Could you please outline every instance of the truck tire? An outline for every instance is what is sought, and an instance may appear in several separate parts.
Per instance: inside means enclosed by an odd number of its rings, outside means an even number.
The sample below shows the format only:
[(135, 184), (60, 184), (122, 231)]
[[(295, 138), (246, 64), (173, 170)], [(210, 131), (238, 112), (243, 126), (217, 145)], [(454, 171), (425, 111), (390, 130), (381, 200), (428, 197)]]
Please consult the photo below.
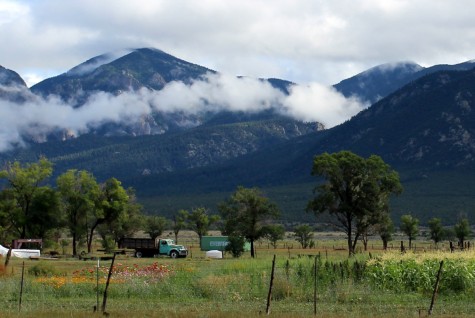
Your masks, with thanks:
[(141, 251), (136, 251), (135, 254), (136, 259), (137, 258), (141, 258), (143, 256)]
[(174, 250), (170, 252), (170, 257), (174, 259), (178, 257), (178, 252)]

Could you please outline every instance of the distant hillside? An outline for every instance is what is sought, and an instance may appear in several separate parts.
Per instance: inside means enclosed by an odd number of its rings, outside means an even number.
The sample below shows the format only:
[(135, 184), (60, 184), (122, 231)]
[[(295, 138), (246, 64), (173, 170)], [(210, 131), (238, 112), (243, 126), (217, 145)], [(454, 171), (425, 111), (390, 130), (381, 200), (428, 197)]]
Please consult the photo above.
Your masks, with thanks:
[(346, 97), (355, 96), (365, 101), (369, 101), (372, 104), (376, 102), (415, 80), (429, 74), (440, 71), (450, 71), (469, 70), (475, 67), (473, 61), (466, 62), (454, 65), (437, 65), (425, 68), (415, 63), (409, 62), (389, 63), (380, 65), (367, 70), (352, 77), (344, 80), (333, 86)]
[[(196, 172), (217, 175), (221, 181), (210, 180), (209, 185), (221, 185), (223, 180), (238, 180), (244, 183), (254, 183), (264, 185), (275, 185), (307, 180), (313, 155), (325, 152), (336, 152), (344, 149), (353, 151), (364, 156), (377, 153), (387, 162), (399, 168), (426, 171), (434, 171), (460, 168), (473, 169), (475, 162), (475, 118), (472, 112), (475, 105), (475, 70), (469, 71), (447, 71), (434, 73), (413, 82), (378, 102), (341, 125), (325, 131), (308, 134), (270, 147), (264, 151), (252, 154), (227, 163), (222, 168), (214, 167), (210, 171)], [(193, 175), (190, 170), (186, 174)], [(224, 170), (232, 174), (227, 175)]]
[(304, 135), (289, 141), (217, 166), (166, 174), (145, 176), (128, 180), (130, 184), (141, 189), (144, 196), (167, 197), (171, 195), (182, 197), (199, 193), (206, 197), (206, 193), (215, 193), (230, 191), (239, 184), (264, 187), (272, 194), (273, 189), (285, 187), (289, 189), (289, 196), (293, 188), (301, 189), (300, 196), (296, 193), (286, 199), (275, 197), (282, 204), (293, 200), (296, 204), (286, 210), (294, 219), (299, 217), (316, 181), (310, 174), (313, 156), (325, 152), (336, 152), (344, 149), (353, 151), (365, 157), (371, 154), (378, 154), (400, 172), (406, 192), (393, 203), (396, 216), (410, 212), (420, 216), (425, 222), (431, 214), (452, 221), (462, 212), (475, 220), (475, 201), (472, 194), (475, 189), (475, 118), (473, 112), (475, 105), (475, 70), (436, 72), (413, 82), (385, 98), (340, 126), (321, 132)]
[(317, 145), (316, 151), (333, 151), (344, 148), (351, 149), (363, 154), (377, 153), (382, 155), (387, 161), (400, 165), (408, 165), (429, 169), (436, 169), (460, 167), (473, 167), (475, 162), (475, 117), (473, 111), (475, 104), (475, 70), (468, 71), (442, 71), (430, 74), (411, 83), (382, 100), (356, 116), (350, 121), (333, 129), (331, 134)]
[(221, 117), (212, 125), (206, 125), (185, 131), (160, 135), (135, 137), (126, 136), (122, 137), (107, 137), (90, 134), (66, 141), (52, 141), (45, 143), (31, 145), (28, 149), (19, 149), (0, 155), (1, 160), (20, 160), (24, 162), (36, 161), (40, 154), (45, 156), (53, 162), (58, 174), (70, 168), (83, 169), (93, 172), (97, 178), (104, 180), (113, 176), (125, 180), (141, 176), (156, 175), (178, 171), (185, 171), (198, 167), (213, 166), (256, 151), (262, 151), (285, 140), (289, 140), (318, 130), (320, 128), (314, 123), (307, 123), (297, 122), (283, 117), (277, 118), (274, 114), (273, 118), (244, 121), (237, 123), (228, 123)]
[(377, 66), (342, 81), (333, 86), (346, 97), (356, 96), (363, 100), (369, 101), (372, 104), (405, 85), (413, 79), (415, 74), (424, 69), (420, 65), (409, 62), (403, 62), (399, 63), (390, 63)]

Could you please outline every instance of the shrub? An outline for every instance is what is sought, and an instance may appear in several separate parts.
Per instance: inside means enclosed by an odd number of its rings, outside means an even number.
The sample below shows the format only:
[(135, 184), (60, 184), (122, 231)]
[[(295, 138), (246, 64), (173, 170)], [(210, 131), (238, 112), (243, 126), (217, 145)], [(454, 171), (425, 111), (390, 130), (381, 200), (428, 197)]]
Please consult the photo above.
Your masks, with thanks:
[(40, 276), (51, 276), (56, 274), (56, 270), (49, 264), (43, 262), (39, 262), (39, 263), (35, 265), (28, 269), (28, 273), (35, 276), (39, 277)]
[(232, 256), (236, 258), (240, 257), (244, 252), (244, 250), (245, 238), (240, 236), (229, 236), (228, 239), (229, 243), (226, 247), (225, 249), (227, 252), (231, 252)]

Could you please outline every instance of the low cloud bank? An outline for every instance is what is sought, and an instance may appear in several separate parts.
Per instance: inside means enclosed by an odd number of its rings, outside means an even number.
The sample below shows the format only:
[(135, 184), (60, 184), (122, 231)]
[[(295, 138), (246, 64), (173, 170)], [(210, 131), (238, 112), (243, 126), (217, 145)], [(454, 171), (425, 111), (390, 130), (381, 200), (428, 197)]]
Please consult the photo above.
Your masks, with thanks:
[(77, 135), (85, 133), (106, 123), (132, 123), (143, 116), (156, 112), (170, 113), (178, 111), (191, 114), (199, 114), (206, 111), (236, 111), (257, 112), (272, 108), (281, 113), (302, 121), (317, 121), (330, 128), (343, 122), (356, 114), (368, 105), (355, 98), (346, 98), (333, 88), (314, 83), (306, 85), (293, 85), (287, 95), (266, 81), (248, 78), (241, 78), (220, 74), (209, 74), (187, 85), (181, 82), (171, 82), (159, 91), (151, 91), (147, 89), (131, 92), (125, 92), (117, 96), (102, 92), (91, 95), (85, 104), (76, 108), (54, 96), (41, 98), (25, 91), (29, 101), (20, 104), (0, 99), (0, 152), (25, 143), (23, 138), (47, 134), (59, 130), (68, 130)]

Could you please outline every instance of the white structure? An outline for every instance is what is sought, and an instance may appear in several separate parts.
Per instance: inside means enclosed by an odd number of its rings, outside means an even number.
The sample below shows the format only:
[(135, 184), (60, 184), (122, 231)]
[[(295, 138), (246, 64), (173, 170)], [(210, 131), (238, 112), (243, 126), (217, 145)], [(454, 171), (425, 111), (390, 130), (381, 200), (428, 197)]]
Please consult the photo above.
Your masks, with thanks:
[(211, 250), (206, 252), (206, 257), (209, 258), (222, 259), (223, 257), (222, 252), (217, 250)]
[[(40, 250), (26, 249), (12, 249), (11, 257), (15, 257), (22, 258), (39, 257), (40, 255)], [(7, 253), (8, 253), (9, 249), (1, 245), (0, 246), (0, 255), (6, 257)]]

